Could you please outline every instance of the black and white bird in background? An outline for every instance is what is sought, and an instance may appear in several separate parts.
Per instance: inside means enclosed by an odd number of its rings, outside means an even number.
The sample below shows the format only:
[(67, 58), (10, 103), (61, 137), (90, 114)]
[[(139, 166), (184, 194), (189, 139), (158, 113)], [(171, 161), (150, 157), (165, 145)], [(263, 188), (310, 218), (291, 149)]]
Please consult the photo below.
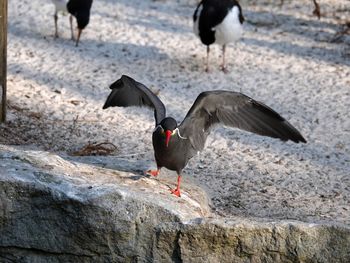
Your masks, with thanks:
[(210, 45), (215, 43), (216, 44), (222, 45), (222, 54), (223, 58), (221, 67), (222, 71), (227, 72), (225, 57), (226, 45), (231, 42), (237, 41), (241, 37), (243, 30), (243, 26), (244, 19), (241, 7), (236, 0), (202, 0), (198, 5), (193, 15), (194, 28), (194, 32), (200, 39), (203, 44), (207, 46), (206, 71), (209, 72), (209, 59)]
[(296, 143), (306, 141), (296, 128), (276, 112), (264, 104), (253, 99), (241, 93), (230, 91), (219, 90), (202, 92), (197, 98), (180, 125), (177, 122), (174, 118), (166, 116), (166, 110), (164, 105), (160, 99), (150, 90), (142, 84), (127, 76), (124, 75), (110, 86), (111, 92), (104, 105), (103, 109), (114, 106), (124, 107), (133, 106), (146, 106), (154, 109), (155, 123), (152, 139), (157, 169), (147, 171), (148, 175), (157, 176), (162, 167), (178, 172), (177, 187), (170, 192), (180, 197), (180, 186), (182, 171), (187, 164), (189, 160), (204, 148), (207, 137), (215, 124), (220, 124), (241, 129), (261, 135), (280, 139), (284, 141), (290, 140)]
[[(52, 0), (55, 6), (54, 20), (55, 22), (55, 38), (59, 37), (58, 36), (58, 27), (57, 23), (58, 19), (58, 12), (69, 12), (70, 14), (69, 18), (71, 31), (71, 36), (73, 40), (76, 40), (76, 47), (78, 45), (82, 31), (88, 24), (90, 19), (90, 12), (93, 0)], [(76, 19), (77, 23), (77, 28), (78, 30), (76, 39), (74, 36), (73, 23), (73, 15)]]

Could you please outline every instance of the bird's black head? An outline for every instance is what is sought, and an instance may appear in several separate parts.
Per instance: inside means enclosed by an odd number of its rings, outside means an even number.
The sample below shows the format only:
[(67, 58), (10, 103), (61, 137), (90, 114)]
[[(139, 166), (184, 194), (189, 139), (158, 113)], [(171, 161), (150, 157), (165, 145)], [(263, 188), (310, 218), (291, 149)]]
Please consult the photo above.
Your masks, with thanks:
[(171, 117), (166, 117), (168, 118), (164, 118), (160, 123), (161, 127), (166, 131), (167, 130), (172, 131), (176, 129), (177, 127), (177, 123), (175, 119)]
[(170, 117), (168, 117), (164, 119), (160, 122), (160, 125), (162, 128), (166, 138), (165, 137), (165, 142), (167, 148), (171, 137), (171, 136), (175, 134), (176, 132), (177, 131), (173, 131), (177, 128), (177, 124), (176, 120)]
[(77, 20), (78, 28), (79, 29), (83, 29), (88, 25), (90, 17), (90, 12), (86, 11), (87, 12), (77, 12), (75, 16)]

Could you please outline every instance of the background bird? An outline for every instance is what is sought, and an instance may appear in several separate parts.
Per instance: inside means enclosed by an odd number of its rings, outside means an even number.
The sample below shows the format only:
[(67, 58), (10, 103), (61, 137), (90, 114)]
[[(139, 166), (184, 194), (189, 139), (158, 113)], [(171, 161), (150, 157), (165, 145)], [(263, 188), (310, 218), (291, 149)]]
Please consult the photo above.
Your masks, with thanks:
[(214, 125), (219, 123), (224, 125), (238, 128), (261, 135), (280, 139), (284, 141), (291, 140), (296, 143), (301, 142), (306, 142), (302, 135), (287, 121), (271, 108), (241, 93), (236, 92), (219, 90), (202, 92), (197, 98), (180, 125), (171, 117), (166, 117), (166, 110), (164, 105), (161, 100), (144, 85), (127, 76), (124, 75), (110, 86), (112, 90), (105, 103), (103, 109), (113, 106), (119, 106), (123, 107), (134, 106), (147, 106), (154, 109), (155, 121), (155, 128), (153, 132), (152, 139), (157, 169), (148, 171), (147, 173), (154, 176), (158, 175), (162, 167), (176, 171), (178, 176), (176, 188), (171, 191), (175, 195), (180, 196), (180, 184), (182, 171), (192, 157), (204, 148), (206, 139)]
[(67, 11), (71, 14), (69, 18), (71, 31), (71, 36), (73, 40), (75, 39), (74, 35), (73, 26), (73, 15), (77, 21), (77, 27), (78, 29), (76, 41), (76, 47), (78, 45), (82, 31), (88, 24), (90, 19), (90, 12), (93, 0), (52, 0), (55, 6), (55, 12), (54, 16), (55, 24), (55, 37), (58, 37), (58, 28), (57, 24), (58, 16), (58, 12), (63, 11)]
[(226, 45), (237, 40), (241, 37), (243, 29), (242, 25), (244, 20), (241, 7), (236, 0), (202, 0), (198, 5), (193, 15), (194, 28), (194, 32), (200, 39), (203, 44), (207, 46), (206, 71), (209, 72), (209, 59), (210, 45), (214, 43), (222, 45), (222, 52), (223, 58), (221, 68), (224, 72), (227, 72), (225, 57)]
[(57, 23), (58, 19), (58, 13), (61, 12), (66, 12), (67, 10), (67, 6), (66, 8), (67, 2), (66, 0), (52, 0), (52, 1), (55, 6), (54, 20), (55, 24), (55, 38), (59, 37), (58, 36), (58, 27)]

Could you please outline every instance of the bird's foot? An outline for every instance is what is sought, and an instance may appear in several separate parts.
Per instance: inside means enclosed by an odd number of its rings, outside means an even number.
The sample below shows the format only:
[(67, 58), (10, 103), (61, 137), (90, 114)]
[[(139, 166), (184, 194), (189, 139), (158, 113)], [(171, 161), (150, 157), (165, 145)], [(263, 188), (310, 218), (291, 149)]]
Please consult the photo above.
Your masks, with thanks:
[(147, 172), (146, 170), (146, 175), (154, 176), (155, 177), (159, 175), (159, 170), (148, 170)]
[(177, 197), (181, 197), (180, 190), (181, 189), (176, 188), (171, 190), (171, 194), (173, 194), (177, 196)]
[(60, 38), (59, 37), (58, 33), (55, 33), (54, 35), (54, 39)]
[(221, 66), (220, 68), (223, 72), (224, 73), (226, 74), (230, 72), (229, 71), (226, 66)]
[(205, 71), (206, 73), (210, 73), (211, 72), (208, 66), (207, 68), (206, 66)]

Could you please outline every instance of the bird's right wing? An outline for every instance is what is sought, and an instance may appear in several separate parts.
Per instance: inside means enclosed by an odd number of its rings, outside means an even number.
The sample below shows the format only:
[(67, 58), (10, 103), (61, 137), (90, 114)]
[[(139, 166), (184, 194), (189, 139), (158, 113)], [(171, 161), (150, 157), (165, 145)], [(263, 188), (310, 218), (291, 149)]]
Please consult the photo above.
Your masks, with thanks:
[(203, 3), (202, 2), (202, 0), (197, 6), (195, 10), (192, 19), (193, 17), (193, 22), (196, 22), (200, 14), (202, 7)]
[(154, 113), (156, 124), (156, 126), (165, 118), (166, 110), (164, 105), (160, 99), (150, 90), (145, 86), (143, 84), (136, 81), (129, 76), (123, 75), (123, 76), (112, 84), (111, 84), (110, 88), (112, 91), (108, 97), (103, 107), (103, 109), (110, 107), (117, 106), (121, 107), (136, 106), (146, 106), (154, 109)]
[(264, 104), (253, 99), (241, 93), (229, 91), (221, 91), (217, 90), (204, 92), (199, 95), (187, 114), (185, 118), (179, 127), (180, 132), (182, 136), (188, 138), (195, 150), (199, 151), (203, 149), (205, 144), (206, 139), (210, 132), (210, 128), (215, 124), (223, 124), (227, 126), (234, 127), (261, 135), (280, 139), (284, 141), (291, 140), (295, 142), (306, 142), (297, 129), (275, 111)]

